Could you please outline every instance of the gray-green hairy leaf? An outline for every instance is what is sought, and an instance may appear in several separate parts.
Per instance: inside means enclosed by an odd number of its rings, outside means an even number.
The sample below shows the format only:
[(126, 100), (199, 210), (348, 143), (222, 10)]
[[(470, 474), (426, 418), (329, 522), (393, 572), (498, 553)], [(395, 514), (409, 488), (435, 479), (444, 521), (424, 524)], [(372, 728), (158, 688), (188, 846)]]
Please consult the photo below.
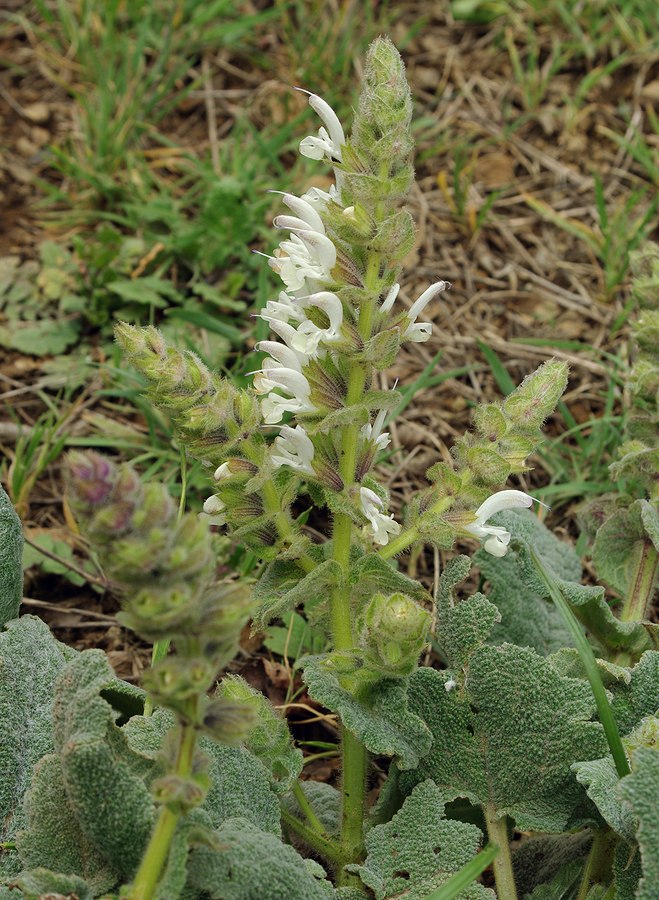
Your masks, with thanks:
[[(421, 900), (443, 884), (479, 851), (483, 833), (476, 826), (465, 823), (447, 820), (444, 815), (445, 795), (433, 782), (428, 780), (417, 785), (390, 822), (372, 827), (366, 838), (366, 859), (363, 865), (350, 867), (374, 893), (377, 900), (398, 897), (408, 900)], [(493, 892), (481, 886), (475, 886), (459, 893), (458, 898), (495, 898)]]
[(303, 575), (298, 567), (291, 563), (278, 561), (271, 563), (255, 588), (254, 595), (259, 604), (259, 608), (254, 618), (254, 629), (264, 629), (271, 620), (302, 603), (325, 596), (329, 588), (340, 581), (342, 571), (341, 566), (334, 560), (326, 560), (317, 565), (310, 573)]
[(21, 523), (5, 491), (0, 484), (0, 627), (8, 621), (17, 617), (22, 600), (23, 578), (22, 560), (23, 536)]
[(407, 679), (383, 679), (371, 686), (367, 697), (358, 699), (342, 687), (336, 674), (323, 665), (327, 657), (319, 656), (303, 659), (303, 678), (312, 697), (334, 712), (338, 713), (344, 725), (358, 737), (373, 754), (394, 757), (400, 769), (414, 768), (428, 751), (432, 740), (430, 732), (424, 722), (408, 708)]
[(634, 757), (635, 770), (621, 781), (619, 791), (623, 801), (629, 804), (638, 821), (637, 839), (641, 855), (643, 875), (639, 883), (636, 895), (637, 900), (656, 900), (656, 890), (659, 883), (659, 805), (656, 800), (659, 795), (659, 752), (655, 749), (639, 748)]

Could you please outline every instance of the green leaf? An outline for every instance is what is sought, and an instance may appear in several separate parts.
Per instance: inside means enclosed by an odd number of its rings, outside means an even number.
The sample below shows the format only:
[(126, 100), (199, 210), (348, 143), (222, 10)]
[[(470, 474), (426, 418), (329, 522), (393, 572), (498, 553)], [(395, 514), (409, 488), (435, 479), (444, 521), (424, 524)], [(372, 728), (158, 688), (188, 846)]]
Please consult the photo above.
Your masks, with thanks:
[(370, 598), (374, 593), (381, 592), (385, 594), (402, 593), (414, 599), (422, 600), (430, 598), (428, 593), (420, 583), (397, 570), (392, 563), (382, 558), (377, 552), (366, 554), (358, 559), (351, 565), (349, 579), (352, 586), (354, 595), (359, 598)]
[(0, 821), (2, 825), (0, 841), (11, 841), (25, 824), (23, 798), (31, 782), (34, 767), (43, 756), (54, 749), (52, 721), (54, 683), (59, 673), (75, 655), (76, 651), (55, 640), (44, 621), (32, 616), (24, 616), (19, 619), (9, 622), (4, 632), (0, 633), (0, 719), (3, 725), (0, 790)]
[[(271, 789), (268, 774), (261, 762), (244, 748), (221, 745), (201, 734), (198, 747), (209, 759), (208, 775), (211, 783), (208, 793), (200, 809), (206, 814), (213, 828), (218, 828), (227, 819), (242, 815), (259, 829), (277, 835), (281, 834), (279, 802)], [(175, 723), (174, 717), (164, 709), (158, 707), (150, 717), (134, 716), (121, 728), (132, 750), (146, 757), (155, 764), (153, 778), (161, 773), (161, 752), (166, 735)]]
[[(70, 863), (68, 871), (85, 877), (87, 881), (106, 880), (108, 867), (117, 880), (130, 878), (139, 862), (153, 825), (155, 809), (144, 779), (152, 772), (152, 761), (131, 751), (123, 731), (115, 725), (116, 712), (102, 694), (111, 691), (116, 680), (103, 652), (92, 650), (77, 655), (60, 674), (56, 684), (53, 723), (55, 754), (46, 756), (41, 765), (47, 765), (50, 775), (34, 781), (28, 805), (28, 829), (20, 836), (19, 851), (29, 867), (44, 865), (56, 871), (60, 869), (61, 836), (67, 829), (72, 838), (78, 829), (85, 840), (68, 849)], [(61, 784), (60, 798), (52, 796), (54, 784)]]
[(437, 601), (437, 646), (451, 667), (461, 667), (466, 665), (472, 653), (486, 641), (495, 623), (500, 621), (501, 617), (497, 608), (483, 595), (478, 593), (459, 603), (454, 597), (454, 587), (465, 578), (471, 568), (471, 562), (468, 557), (460, 556), (449, 561), (440, 579)]
[(622, 595), (627, 595), (636, 571), (639, 559), (644, 550), (644, 546), (649, 537), (659, 550), (659, 537), (657, 526), (657, 512), (647, 500), (638, 500), (626, 509), (619, 509), (610, 516), (598, 530), (593, 547), (593, 561), (599, 576)]
[(269, 626), (263, 644), (270, 652), (294, 661), (306, 654), (314, 655), (323, 652), (326, 646), (326, 639), (323, 631), (314, 627), (307, 622), (305, 618), (296, 612), (282, 614), (283, 626)]
[(246, 681), (238, 676), (225, 676), (218, 688), (218, 693), (229, 700), (238, 702), (255, 712), (256, 724), (250, 729), (246, 741), (247, 749), (259, 759), (269, 773), (272, 789), (279, 793), (285, 793), (302, 772), (303, 758), (301, 750), (295, 748), (285, 719), (275, 711), (268, 699), (249, 685)]
[(394, 757), (400, 769), (414, 768), (430, 748), (431, 740), (430, 732), (422, 720), (408, 709), (407, 679), (384, 679), (371, 686), (367, 696), (357, 698), (349, 691), (342, 687), (337, 677), (324, 663), (327, 657), (320, 656), (303, 659), (303, 679), (312, 697), (332, 711), (338, 713), (343, 724), (360, 739), (373, 754)]
[(629, 842), (634, 842), (636, 827), (635, 818), (629, 807), (622, 804), (617, 794), (617, 790), (620, 780), (612, 757), (608, 756), (601, 759), (575, 763), (572, 767), (578, 781), (586, 787), (588, 795), (597, 807), (600, 813), (609, 826)]
[(216, 835), (220, 849), (201, 847), (192, 851), (188, 865), (189, 877), (187, 887), (196, 892), (193, 896), (220, 897), (224, 900), (254, 900), (264, 896), (285, 898), (289, 900), (330, 900), (335, 894), (320, 865), (312, 860), (305, 860), (290, 846), (284, 844), (274, 835), (261, 831), (244, 818), (234, 818), (226, 821)]
[(21, 558), (23, 547), (23, 536), (21, 522), (15, 511), (7, 494), (0, 484), (0, 628), (8, 621), (17, 617), (23, 596), (23, 571), (21, 563)]
[[(23, 569), (26, 570), (33, 566), (39, 566), (43, 572), (58, 574), (62, 575), (73, 584), (78, 586), (86, 583), (84, 578), (66, 566), (40, 553), (38, 548), (26, 543), (23, 550)], [(74, 556), (71, 546), (66, 542), (53, 537), (46, 531), (34, 537), (34, 543), (64, 560), (73, 562)]]
[(620, 840), (615, 849), (613, 864), (613, 870), (615, 889), (615, 900), (636, 900), (638, 887), (642, 873), (641, 859), (638, 844), (630, 845)]
[[(531, 647), (543, 655), (547, 655), (570, 643), (570, 638), (558, 609), (520, 580), (518, 571), (519, 555), (514, 548), (510, 548), (503, 558), (497, 558), (481, 549), (475, 555), (474, 560), (489, 585), (485, 589), (488, 597), (497, 607), (501, 615), (501, 621), (494, 624), (488, 640), (491, 644), (511, 643)], [(501, 513), (495, 520), (501, 524), (515, 537), (525, 537), (544, 560), (550, 560), (552, 569), (564, 578), (573, 580), (581, 578), (581, 568), (578, 558), (570, 546), (561, 542), (532, 514)]]
[[(324, 782), (310, 780), (300, 782), (303, 793), (329, 836), (339, 835), (341, 823), (341, 811), (342, 795), (336, 788)], [(304, 818), (304, 814), (295, 796), (292, 792), (282, 797), (282, 805), (284, 809), (299, 818)]]
[(58, 874), (43, 868), (37, 868), (30, 871), (24, 872), (11, 883), (22, 892), (24, 900), (43, 900), (47, 897), (51, 897), (55, 900), (60, 897), (67, 898), (76, 898), (76, 900), (92, 900), (94, 895), (89, 885), (82, 879), (76, 875)]
[(656, 900), (656, 889), (659, 884), (659, 805), (656, 800), (659, 795), (659, 752), (655, 749), (639, 748), (634, 755), (635, 770), (620, 782), (619, 793), (623, 800), (630, 805), (634, 814), (638, 821), (637, 840), (640, 848), (643, 875), (639, 883), (636, 895), (637, 900)]
[[(407, 900), (423, 900), (428, 894), (447, 882), (450, 877), (473, 858), (480, 848), (482, 833), (475, 825), (448, 820), (444, 816), (445, 796), (433, 782), (428, 780), (416, 786), (401, 808), (388, 823), (373, 827), (368, 833), (365, 841), (367, 856), (363, 865), (350, 865), (348, 870), (359, 874), (365, 885), (373, 890), (376, 900), (395, 897)], [(481, 886), (475, 886), (459, 893), (458, 898), (497, 898), (493, 892)]]
[(334, 560), (325, 560), (309, 573), (304, 575), (298, 566), (290, 562), (276, 561), (269, 565), (254, 590), (254, 598), (260, 605), (254, 617), (254, 630), (264, 630), (270, 621), (300, 604), (326, 596), (329, 589), (339, 583), (342, 573), (341, 565)]
[(630, 670), (630, 680), (628, 684), (622, 684), (618, 683), (609, 687), (613, 694), (612, 706), (621, 734), (628, 734), (644, 718), (650, 715), (656, 714), (659, 709), (659, 652), (651, 650), (644, 653), (635, 667)]
[(574, 811), (583, 800), (582, 792), (569, 768), (573, 761), (600, 758), (608, 749), (601, 724), (593, 721), (595, 706), (590, 687), (582, 681), (559, 676), (548, 661), (531, 649), (507, 645), (496, 647), (483, 646), (473, 652), (466, 668), (465, 689), (445, 690), (449, 673), (420, 668), (410, 679), (410, 708), (427, 722), (433, 735), (432, 749), (415, 772), (400, 776), (407, 789), (418, 780), (431, 777), (449, 798), (461, 796), (481, 805), (489, 804), (501, 815), (511, 815), (522, 830), (562, 831), (579, 815)]
[(56, 356), (62, 354), (73, 344), (77, 342), (79, 335), (79, 321), (54, 318), (44, 318), (28, 322), (13, 322), (10, 328), (0, 325), (0, 345), (12, 348), (27, 355), (38, 356)]
[[(549, 882), (540, 884), (530, 893), (525, 896), (525, 900), (563, 900), (568, 897), (573, 897), (580, 883), (582, 875), (582, 863), (573, 861), (561, 869)], [(596, 900), (588, 893), (586, 900)], [(598, 900), (602, 895), (598, 893)]]
[(180, 294), (171, 282), (154, 276), (147, 276), (142, 278), (119, 280), (111, 282), (106, 285), (106, 289), (127, 301), (150, 305), (160, 309), (169, 306), (169, 301), (180, 302), (182, 298)]

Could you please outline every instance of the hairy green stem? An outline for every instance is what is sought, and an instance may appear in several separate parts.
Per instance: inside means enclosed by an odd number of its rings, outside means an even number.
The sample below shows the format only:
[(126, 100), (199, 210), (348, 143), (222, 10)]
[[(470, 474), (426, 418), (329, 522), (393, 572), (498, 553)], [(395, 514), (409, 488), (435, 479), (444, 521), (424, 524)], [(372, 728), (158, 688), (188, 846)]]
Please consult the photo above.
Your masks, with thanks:
[(535, 552), (531, 549), (530, 554), (538, 574), (545, 586), (549, 595), (559, 610), (566, 625), (572, 636), (590, 684), (600, 718), (618, 774), (621, 778), (630, 773), (629, 765), (612, 711), (601, 678), (593, 650), (579, 623), (551, 574), (547, 570)]
[(450, 878), (439, 888), (427, 895), (423, 900), (452, 900), (464, 889), (470, 886), (475, 879), (493, 862), (499, 852), (499, 847), (489, 842), (479, 853)]
[(322, 823), (317, 816), (305, 794), (299, 781), (295, 781), (292, 789), (298, 805), (309, 823), (314, 830), (321, 835), (325, 834), (325, 829)]
[(328, 861), (337, 866), (341, 865), (342, 861), (342, 856), (341, 851), (337, 843), (329, 838), (320, 834), (312, 828), (308, 826), (287, 811), (283, 809), (281, 815), (282, 820), (286, 826), (297, 834), (311, 849), (317, 852)]
[(486, 804), (483, 808), (489, 840), (499, 849), (494, 859), (493, 864), (497, 896), (502, 900), (517, 900), (517, 892), (513, 873), (507, 826), (507, 816), (497, 818), (496, 811), (492, 806)]
[(585, 900), (593, 886), (609, 880), (611, 872), (611, 863), (617, 838), (610, 828), (606, 826), (594, 831), (593, 840), (583, 873), (582, 878), (576, 900)]
[[(420, 536), (417, 527), (412, 527), (401, 532), (398, 537), (391, 541), (386, 545), (379, 549), (378, 554), (385, 559), (390, 559), (396, 556), (405, 550), (418, 540)], [(448, 510), (453, 502), (454, 498), (450, 497), (442, 497), (430, 507), (429, 512), (434, 515), (440, 515)]]
[[(127, 900), (149, 900), (153, 897), (166, 862), (177, 825), (182, 813), (163, 806), (160, 811), (159, 815), (134, 880), (127, 896)], [(175, 769), (175, 774), (186, 779), (192, 774), (196, 739), (196, 731), (193, 725), (184, 724), (180, 726), (180, 738)]]

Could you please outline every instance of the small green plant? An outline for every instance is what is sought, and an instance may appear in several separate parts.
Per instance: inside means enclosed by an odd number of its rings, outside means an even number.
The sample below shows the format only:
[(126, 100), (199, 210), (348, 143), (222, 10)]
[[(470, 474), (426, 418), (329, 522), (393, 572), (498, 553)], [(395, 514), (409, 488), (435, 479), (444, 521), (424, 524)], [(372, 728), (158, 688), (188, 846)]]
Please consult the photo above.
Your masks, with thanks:
[[(400, 263), (414, 241), (414, 225), (404, 202), (412, 183), (411, 98), (401, 58), (389, 39), (379, 38), (370, 47), (352, 130), (347, 137), (335, 111), (317, 94), (308, 99), (324, 125), (299, 145), (304, 157), (331, 162), (335, 184), (281, 197), (288, 211), (273, 222), (288, 234), (267, 261), (286, 287), (259, 313), (274, 335), (256, 345), (261, 358), (251, 384), (243, 387), (211, 370), (193, 351), (174, 348), (156, 328), (119, 324), (116, 340), (147, 382), (148, 399), (169, 416), (181, 448), (213, 474), (214, 488), (198, 516), (175, 507), (166, 486), (96, 453), (72, 453), (67, 464), (68, 504), (110, 581), (123, 596), (122, 623), (155, 646), (144, 692), (117, 680), (99, 651), (74, 652), (57, 644), (42, 623), (28, 616), (11, 620), (0, 637), (0, 710), (15, 739), (2, 748), (7, 788), (2, 794), (4, 895), (100, 897), (281, 900), (450, 898), (615, 897), (647, 900), (657, 877), (654, 797), (659, 786), (658, 726), (659, 627), (647, 619), (657, 577), (657, 254), (643, 255), (634, 284), (640, 306), (629, 437), (614, 468), (628, 495), (605, 504), (593, 554), (608, 582), (625, 596), (622, 616), (614, 616), (601, 587), (582, 583), (580, 558), (530, 511), (535, 498), (504, 483), (523, 472), (567, 383), (567, 364), (549, 359), (503, 399), (476, 408), (473, 429), (455, 441), (452, 460), (436, 462), (402, 514), (394, 513), (377, 465), (391, 441), (384, 422), (410, 395), (376, 388), (375, 374), (393, 364), (401, 346), (426, 342), (433, 323), (418, 320), (451, 285), (436, 281), (409, 307), (398, 300)], [(313, 746), (340, 759), (339, 786), (301, 779), (303, 754), (268, 700), (237, 675), (219, 677), (249, 616), (257, 632), (282, 619), (292, 631), (302, 606), (325, 637), (295, 664), (309, 697), (334, 714), (340, 738)], [(395, 563), (405, 551), (428, 545), (446, 560), (433, 594)], [(218, 582), (211, 526), (246, 551), (252, 577)], [(473, 560), (449, 552), (464, 542), (474, 544), (483, 590), (464, 596)], [(16, 522), (4, 538), (10, 567), (16, 565)], [(431, 641), (441, 668), (418, 665)], [(16, 614), (15, 576), (9, 578), (8, 616)], [(366, 802), (379, 771), (377, 802)], [(478, 879), (491, 864), (490, 888)]]

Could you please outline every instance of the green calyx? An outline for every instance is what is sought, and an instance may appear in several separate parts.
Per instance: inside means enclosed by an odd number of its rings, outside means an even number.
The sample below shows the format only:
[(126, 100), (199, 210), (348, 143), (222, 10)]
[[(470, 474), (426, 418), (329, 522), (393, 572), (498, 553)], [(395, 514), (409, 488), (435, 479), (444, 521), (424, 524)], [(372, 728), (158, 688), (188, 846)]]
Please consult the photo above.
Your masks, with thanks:
[(389, 596), (377, 594), (370, 600), (361, 617), (360, 646), (367, 651), (369, 662), (374, 663), (386, 674), (406, 675), (411, 673), (417, 664), (420, 653), (427, 642), (431, 619), (431, 614), (412, 599), (401, 593), (396, 593)]

